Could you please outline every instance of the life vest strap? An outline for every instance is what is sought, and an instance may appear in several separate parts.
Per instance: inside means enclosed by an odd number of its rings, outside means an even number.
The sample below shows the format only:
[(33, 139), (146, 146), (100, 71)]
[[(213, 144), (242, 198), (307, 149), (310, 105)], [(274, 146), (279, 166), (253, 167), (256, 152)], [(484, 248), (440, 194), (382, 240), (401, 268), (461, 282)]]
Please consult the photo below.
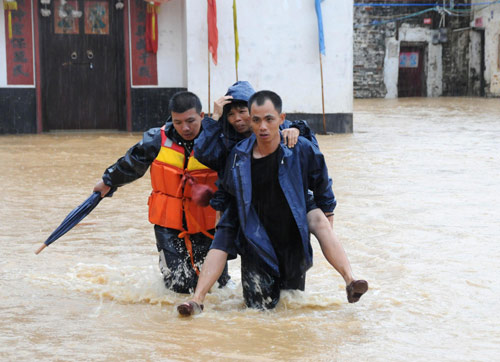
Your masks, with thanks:
[(181, 194), (181, 190), (185, 187), (186, 183), (188, 183), (191, 185), (193, 185), (195, 181), (195, 180), (191, 174), (185, 169), (183, 172), (181, 180), (178, 187), (177, 194)]
[[(189, 231), (184, 230), (178, 234), (178, 237), (184, 239), (186, 248), (190, 256), (192, 266), (198, 276), (199, 276), (200, 272), (194, 262), (194, 258), (192, 246), (192, 242), (189, 237), (190, 234)], [(207, 231), (202, 229), (200, 225), (186, 207), (185, 203), (183, 203), (183, 207), (186, 217), (199, 229), (201, 233), (213, 240), (214, 236)]]
[[(188, 217), (189, 219), (189, 221), (193, 223), (200, 231), (198, 231), (202, 233), (206, 236), (213, 240), (214, 239), (214, 235), (210, 234), (210, 233), (202, 228), (199, 224), (196, 219), (191, 213), (189, 210), (189, 208), (187, 208), (185, 203), (183, 203), (183, 208), (187, 219)], [(182, 200), (185, 201), (185, 200), (186, 199)]]
[(198, 276), (199, 276), (200, 272), (196, 265), (195, 266), (193, 251), (192, 247), (192, 243), (189, 237), (189, 235), (187, 231), (182, 231), (178, 236), (179, 238), (183, 238), (185, 243), (186, 248), (190, 256), (192, 266)]

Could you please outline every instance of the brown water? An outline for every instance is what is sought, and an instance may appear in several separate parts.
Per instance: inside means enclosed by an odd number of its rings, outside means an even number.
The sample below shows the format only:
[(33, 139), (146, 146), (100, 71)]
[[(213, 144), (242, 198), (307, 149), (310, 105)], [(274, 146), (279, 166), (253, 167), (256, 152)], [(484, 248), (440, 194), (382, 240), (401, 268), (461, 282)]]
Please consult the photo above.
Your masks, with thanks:
[(500, 210), (500, 100), (489, 99), (440, 98), (436, 99), (374, 100), (355, 101), (355, 134), (318, 137), (334, 181), (334, 189), (339, 203), (336, 212), (336, 227), (357, 276), (369, 279), (371, 290), (356, 304), (347, 304), (342, 279), (325, 261), (315, 240), (315, 264), (308, 274), (305, 293), (285, 293), (275, 312), (259, 312), (243, 308), (238, 261), (229, 263), (235, 287), (215, 291), (206, 299), (206, 311), (195, 318), (180, 319), (174, 306), (186, 297), (165, 290), (159, 273), (153, 230), (147, 219), (147, 197), (149, 193), (149, 176), (119, 190), (112, 199), (106, 199), (82, 223), (36, 257), (33, 253), (71, 209), (86, 198), (104, 170), (140, 138), (140, 134), (106, 133), (70, 133), (0, 137), (0, 360), (237, 360), (270, 361), (293, 360), (384, 361), (388, 360), (497, 361), (500, 350)]

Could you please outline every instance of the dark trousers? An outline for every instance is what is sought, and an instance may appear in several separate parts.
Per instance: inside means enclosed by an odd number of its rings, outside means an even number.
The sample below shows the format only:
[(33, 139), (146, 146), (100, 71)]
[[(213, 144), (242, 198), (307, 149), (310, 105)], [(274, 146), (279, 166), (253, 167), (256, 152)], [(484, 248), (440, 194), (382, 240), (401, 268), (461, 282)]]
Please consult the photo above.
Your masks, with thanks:
[(271, 309), (275, 308), (280, 298), (280, 290), (305, 290), (305, 273), (286, 279), (276, 277), (267, 272), (266, 268), (259, 259), (248, 255), (241, 255), (241, 275), (243, 291), (243, 296), (247, 307), (258, 309)]
[[(159, 251), (159, 266), (164, 278), (166, 288), (175, 292), (188, 294), (193, 292), (196, 286), (198, 280), (198, 276), (192, 264), (190, 255), (186, 247), (184, 239), (178, 237), (180, 231), (155, 225), (154, 227), (158, 251)], [(200, 271), (211, 244), (212, 239), (200, 233), (190, 235), (192, 246), (194, 263)], [(219, 287), (225, 286), (230, 278), (228, 271), (227, 262), (224, 270), (218, 281)]]

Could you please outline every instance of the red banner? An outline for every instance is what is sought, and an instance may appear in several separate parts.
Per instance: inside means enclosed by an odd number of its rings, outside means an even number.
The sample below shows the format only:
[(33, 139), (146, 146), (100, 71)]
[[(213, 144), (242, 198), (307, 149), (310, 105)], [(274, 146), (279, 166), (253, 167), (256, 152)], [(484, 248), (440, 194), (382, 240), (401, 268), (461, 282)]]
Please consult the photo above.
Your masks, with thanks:
[(32, 16), (31, 1), (25, 0), (17, 0), (17, 10), (10, 10), (10, 23), (9, 20), (9, 10), (4, 11), (5, 21), (6, 51), (7, 75), (7, 84), (12, 85), (34, 85), (33, 66), (33, 44), (32, 21)]
[(146, 32), (147, 4), (142, 0), (130, 0), (130, 34), (132, 61), (132, 86), (154, 85), (158, 85), (157, 68), (157, 58), (155, 53), (151, 53), (147, 51), (146, 42)]
[(208, 35), (208, 44), (209, 50), (212, 55), (212, 59), (215, 65), (217, 65), (217, 58), (218, 38), (217, 19), (216, 0), (207, 0), (207, 13)]

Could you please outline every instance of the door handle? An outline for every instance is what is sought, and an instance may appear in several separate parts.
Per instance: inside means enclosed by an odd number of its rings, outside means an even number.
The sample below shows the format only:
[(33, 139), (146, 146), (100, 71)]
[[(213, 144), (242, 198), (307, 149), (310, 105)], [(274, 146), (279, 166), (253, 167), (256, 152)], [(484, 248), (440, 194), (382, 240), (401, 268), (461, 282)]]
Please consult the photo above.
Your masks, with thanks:
[(87, 50), (87, 57), (89, 60), (93, 59), (94, 55), (92, 50)]

